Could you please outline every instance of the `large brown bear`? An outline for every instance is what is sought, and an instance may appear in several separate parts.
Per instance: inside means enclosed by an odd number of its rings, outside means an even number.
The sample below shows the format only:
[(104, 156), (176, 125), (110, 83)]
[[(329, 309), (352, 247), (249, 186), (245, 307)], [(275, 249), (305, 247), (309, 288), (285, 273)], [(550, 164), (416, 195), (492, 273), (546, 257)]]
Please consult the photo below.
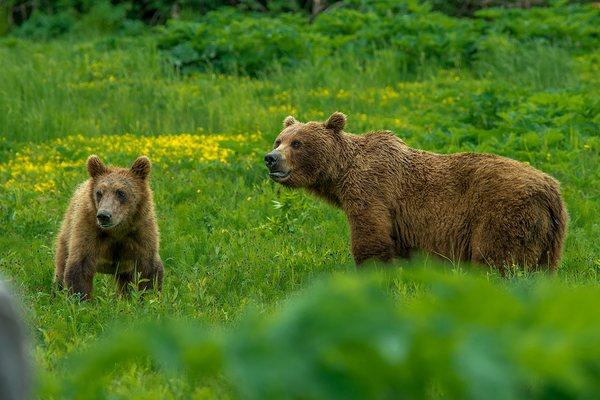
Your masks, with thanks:
[(87, 159), (87, 169), (91, 178), (77, 188), (66, 213), (57, 239), (55, 261), (55, 280), (61, 287), (65, 287), (86, 299), (91, 297), (94, 273), (112, 273), (116, 278), (120, 292), (127, 291), (130, 282), (139, 277), (139, 289), (151, 289), (155, 283), (161, 290), (163, 278), (163, 265), (159, 255), (159, 234), (155, 216), (152, 194), (148, 180), (151, 167), (149, 159), (144, 156), (137, 158), (130, 169), (106, 167), (97, 156), (93, 155)]
[(442, 155), (411, 148), (389, 131), (373, 132), (358, 136), (342, 132), (346, 122), (345, 114), (335, 112), (324, 122), (299, 123), (291, 115), (284, 120), (284, 128), (275, 141), (274, 149), (264, 157), (273, 181), (289, 187), (303, 187), (345, 211), (350, 225), (353, 257), (358, 265), (371, 258), (387, 261), (395, 257), (409, 258), (411, 250), (419, 248), (453, 261), (466, 261), (493, 266), (504, 272), (506, 267), (520, 265), (526, 268), (554, 270), (559, 263), (568, 217), (556, 180), (526, 164), (496, 155), (469, 153)]

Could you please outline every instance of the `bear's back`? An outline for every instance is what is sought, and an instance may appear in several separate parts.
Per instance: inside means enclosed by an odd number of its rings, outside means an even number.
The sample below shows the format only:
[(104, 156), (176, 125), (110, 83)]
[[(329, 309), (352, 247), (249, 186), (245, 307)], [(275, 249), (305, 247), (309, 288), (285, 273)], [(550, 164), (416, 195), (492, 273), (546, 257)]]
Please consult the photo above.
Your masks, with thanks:
[(482, 196), (494, 195), (499, 202), (506, 197), (514, 198), (520, 196), (530, 196), (538, 192), (558, 190), (558, 182), (553, 178), (528, 164), (501, 156), (491, 154), (475, 153), (457, 153), (439, 157), (443, 161), (442, 166), (455, 180), (463, 182), (464, 187), (473, 189)]

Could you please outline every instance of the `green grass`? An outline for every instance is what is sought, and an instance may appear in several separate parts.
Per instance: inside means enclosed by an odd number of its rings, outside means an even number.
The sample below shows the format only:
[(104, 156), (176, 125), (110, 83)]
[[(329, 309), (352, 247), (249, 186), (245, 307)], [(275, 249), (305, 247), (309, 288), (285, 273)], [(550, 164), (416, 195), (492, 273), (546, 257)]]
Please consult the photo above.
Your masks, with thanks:
[[(600, 220), (597, 207), (600, 196), (600, 80), (600, 52), (574, 57), (564, 50), (534, 44), (514, 52), (498, 48), (472, 70), (444, 70), (424, 65), (417, 74), (402, 72), (391, 53), (383, 52), (369, 62), (346, 55), (255, 79), (209, 74), (178, 76), (162, 60), (151, 37), (117, 39), (103, 38), (92, 41), (64, 41), (39, 44), (10, 38), (0, 43), (0, 270), (22, 297), (35, 345), (34, 356), (41, 373), (43, 393), (50, 396), (70, 372), (69, 356), (96, 343), (116, 326), (174, 319), (234, 327), (249, 306), (263, 313), (277, 308), (280, 302), (327, 275), (356, 275), (349, 248), (349, 235), (343, 213), (303, 193), (285, 190), (268, 180), (262, 161), (286, 115), (293, 114), (300, 120), (324, 119), (336, 109), (349, 115), (348, 131), (356, 133), (389, 128), (412, 146), (438, 152), (473, 151), (492, 152), (527, 162), (559, 179), (571, 218), (563, 260), (555, 279), (566, 285), (600, 287)], [(232, 137), (218, 142), (219, 148), (232, 150), (223, 162), (174, 153), (154, 160), (152, 180), (161, 234), (161, 253), (166, 269), (163, 293), (125, 299), (117, 298), (111, 276), (96, 277), (93, 301), (83, 304), (51, 291), (53, 244), (64, 210), (76, 185), (86, 178), (84, 160), (93, 151), (109, 163), (130, 165), (138, 149), (105, 147), (106, 135), (128, 134), (149, 137), (151, 145), (160, 146), (160, 136), (194, 133)], [(195, 386), (176, 376), (165, 375), (148, 363), (139, 360), (112, 377), (107, 391), (112, 398), (174, 398), (235, 396), (230, 381), (215, 376)], [(410, 262), (396, 261), (391, 268), (437, 268), (452, 274), (480, 274), (476, 267), (447, 264), (422, 254)], [(423, 296), (426, 289), (407, 280), (387, 290), (399, 302)], [(484, 271), (494, 286), (513, 288), (545, 277), (520, 273), (506, 280)], [(16, 182), (8, 184), (15, 169), (10, 165), (26, 157), (32, 169), (20, 173)], [(91, 149), (82, 145), (72, 135), (96, 138)], [(40, 171), (40, 162), (54, 168)], [(34, 190), (35, 183), (52, 185)], [(149, 148), (151, 158), (161, 148)], [(60, 168), (63, 160), (74, 165)]]

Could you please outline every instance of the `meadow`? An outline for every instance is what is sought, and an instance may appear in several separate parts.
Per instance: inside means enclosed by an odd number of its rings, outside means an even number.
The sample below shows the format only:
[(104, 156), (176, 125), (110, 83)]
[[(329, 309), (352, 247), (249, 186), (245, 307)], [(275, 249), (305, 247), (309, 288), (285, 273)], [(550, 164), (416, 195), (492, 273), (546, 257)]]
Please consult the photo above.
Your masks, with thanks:
[[(514, 47), (489, 45), (493, 50), (465, 65), (425, 59), (408, 66), (393, 48), (379, 48), (368, 54), (350, 51), (273, 66), (249, 75), (215, 68), (175, 68), (163, 50), (172, 35), (150, 30), (142, 35), (70, 36), (48, 41), (35, 41), (11, 36), (0, 39), (0, 271), (21, 299), (30, 328), (37, 374), (36, 395), (42, 398), (350, 398), (354, 397), (589, 398), (600, 389), (600, 322), (597, 311), (600, 288), (600, 46), (594, 32), (588, 39), (593, 45), (578, 47), (526, 39)], [(304, 193), (285, 189), (270, 181), (262, 161), (288, 114), (302, 121), (323, 120), (336, 109), (348, 114), (348, 132), (389, 129), (414, 147), (442, 153), (465, 151), (489, 152), (527, 162), (559, 179), (571, 219), (561, 265), (554, 276), (515, 269), (506, 279), (483, 267), (446, 262), (427, 255), (356, 271), (349, 248), (349, 234), (343, 213)], [(132, 298), (118, 298), (112, 276), (96, 276), (93, 301), (83, 303), (52, 289), (54, 238), (75, 185), (86, 179), (85, 159), (95, 153), (111, 165), (129, 165), (142, 153), (153, 161), (152, 181), (161, 235), (161, 255), (166, 268), (163, 293), (133, 293)]]

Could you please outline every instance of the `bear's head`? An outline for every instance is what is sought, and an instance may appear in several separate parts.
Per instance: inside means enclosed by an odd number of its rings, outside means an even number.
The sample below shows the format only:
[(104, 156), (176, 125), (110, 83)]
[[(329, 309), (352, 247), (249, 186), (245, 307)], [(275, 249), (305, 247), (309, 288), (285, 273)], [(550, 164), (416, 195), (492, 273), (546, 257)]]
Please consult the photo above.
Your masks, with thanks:
[(126, 225), (130, 222), (147, 202), (150, 195), (148, 180), (151, 167), (150, 160), (145, 156), (138, 157), (130, 168), (115, 168), (105, 166), (98, 156), (92, 154), (87, 161), (87, 169), (91, 178), (91, 198), (96, 214), (97, 225), (103, 230), (109, 230)]
[(343, 131), (346, 121), (346, 117), (343, 113), (335, 112), (324, 122), (315, 122), (301, 123), (291, 116), (286, 117), (283, 123), (283, 129), (276, 139), (273, 150), (265, 155), (265, 163), (269, 171), (269, 176), (275, 181), (288, 187), (311, 187), (319, 184), (319, 181), (324, 180), (338, 167), (340, 157), (343, 157)]

